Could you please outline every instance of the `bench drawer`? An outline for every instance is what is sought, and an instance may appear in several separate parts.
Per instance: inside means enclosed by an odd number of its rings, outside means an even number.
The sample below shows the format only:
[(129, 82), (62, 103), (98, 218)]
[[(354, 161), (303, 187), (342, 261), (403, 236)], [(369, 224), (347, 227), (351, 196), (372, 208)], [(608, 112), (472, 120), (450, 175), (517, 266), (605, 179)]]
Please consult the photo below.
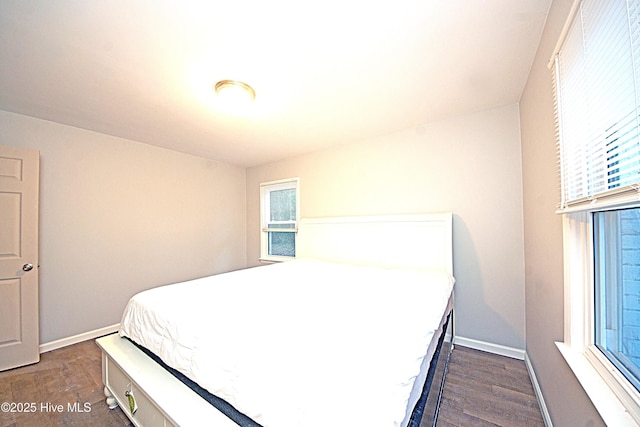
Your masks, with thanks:
[[(151, 427), (162, 426), (169, 427), (174, 426), (155, 405), (151, 399), (144, 393), (110, 357), (106, 356), (104, 361), (105, 365), (106, 385), (114, 396), (119, 405), (136, 426), (143, 427)], [(130, 404), (130, 395), (135, 403), (135, 411), (132, 412)]]

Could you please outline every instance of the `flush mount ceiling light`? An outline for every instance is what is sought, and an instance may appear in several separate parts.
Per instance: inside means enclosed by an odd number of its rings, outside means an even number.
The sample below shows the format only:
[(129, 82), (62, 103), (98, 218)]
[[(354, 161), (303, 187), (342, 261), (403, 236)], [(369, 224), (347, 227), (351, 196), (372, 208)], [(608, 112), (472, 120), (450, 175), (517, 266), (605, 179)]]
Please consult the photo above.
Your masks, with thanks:
[(214, 90), (218, 96), (234, 104), (249, 102), (253, 101), (256, 95), (254, 89), (246, 83), (233, 80), (222, 80), (215, 83)]

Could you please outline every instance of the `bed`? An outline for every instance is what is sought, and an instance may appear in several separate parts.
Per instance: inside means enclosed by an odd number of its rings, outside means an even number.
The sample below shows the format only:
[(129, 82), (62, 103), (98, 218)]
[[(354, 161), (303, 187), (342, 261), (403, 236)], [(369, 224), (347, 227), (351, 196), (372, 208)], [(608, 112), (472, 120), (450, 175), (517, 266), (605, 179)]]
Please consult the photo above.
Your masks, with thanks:
[(410, 426), (434, 425), (450, 347), (453, 309), (452, 216), (448, 214), (303, 219), (298, 227), (297, 260), (257, 267), (160, 287), (139, 293), (130, 300), (124, 312), (119, 332), (96, 340), (103, 351), (103, 379), (109, 407), (119, 405), (136, 426), (204, 425), (221, 426)]

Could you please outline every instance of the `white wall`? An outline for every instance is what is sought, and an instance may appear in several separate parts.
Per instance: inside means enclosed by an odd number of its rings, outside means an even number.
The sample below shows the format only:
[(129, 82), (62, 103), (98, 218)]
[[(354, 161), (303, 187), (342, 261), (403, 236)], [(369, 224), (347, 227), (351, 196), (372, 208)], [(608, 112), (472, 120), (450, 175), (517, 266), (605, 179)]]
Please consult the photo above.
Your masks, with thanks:
[(450, 211), (454, 212), (454, 270), (456, 278), (456, 332), (459, 336), (523, 350), (525, 345), (523, 233), (522, 222), (521, 162), (518, 105), (511, 105), (395, 133), (367, 141), (347, 145), (247, 170), (247, 262), (257, 266), (259, 253), (259, 182), (297, 176), (301, 178), (301, 216), (308, 217), (340, 215), (361, 215)]
[(42, 344), (119, 323), (126, 301), (137, 291), (172, 282), (246, 267), (245, 204), (245, 169), (238, 167), (158, 148), (152, 146), (7, 112), (0, 111), (0, 145), (40, 149), (40, 333)]

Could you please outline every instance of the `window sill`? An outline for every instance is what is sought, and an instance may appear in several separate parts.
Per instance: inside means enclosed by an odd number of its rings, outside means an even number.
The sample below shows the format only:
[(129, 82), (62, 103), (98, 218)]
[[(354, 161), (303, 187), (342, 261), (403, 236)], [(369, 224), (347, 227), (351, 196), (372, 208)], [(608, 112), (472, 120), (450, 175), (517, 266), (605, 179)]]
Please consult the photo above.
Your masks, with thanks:
[(269, 264), (285, 262), (290, 261), (295, 259), (295, 257), (271, 257), (265, 258), (267, 257), (262, 257), (257, 260), (260, 262)]
[(556, 345), (576, 377), (606, 424), (613, 426), (639, 426), (632, 416), (615, 394), (610, 387), (593, 366), (586, 356), (578, 351), (572, 350), (570, 346), (563, 342), (556, 342)]

